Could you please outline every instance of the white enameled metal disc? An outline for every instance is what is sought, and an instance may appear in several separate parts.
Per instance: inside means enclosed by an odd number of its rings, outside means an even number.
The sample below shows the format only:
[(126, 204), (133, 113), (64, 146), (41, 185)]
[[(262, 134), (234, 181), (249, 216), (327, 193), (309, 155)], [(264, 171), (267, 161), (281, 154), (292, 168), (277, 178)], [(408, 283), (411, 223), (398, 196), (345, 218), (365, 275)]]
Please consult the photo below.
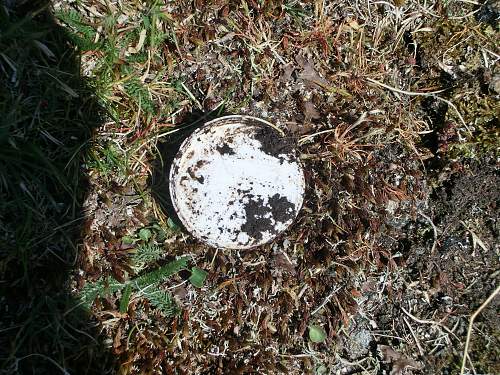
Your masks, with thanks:
[(215, 247), (233, 249), (245, 249), (260, 245), (270, 241), (287, 228), (295, 219), (302, 205), (305, 186), (304, 174), (293, 147), (272, 125), (263, 120), (248, 116), (226, 116), (209, 122), (189, 136), (182, 145), (172, 165), (170, 172), (170, 189), (173, 205), (180, 219), (188, 231), (204, 242)]

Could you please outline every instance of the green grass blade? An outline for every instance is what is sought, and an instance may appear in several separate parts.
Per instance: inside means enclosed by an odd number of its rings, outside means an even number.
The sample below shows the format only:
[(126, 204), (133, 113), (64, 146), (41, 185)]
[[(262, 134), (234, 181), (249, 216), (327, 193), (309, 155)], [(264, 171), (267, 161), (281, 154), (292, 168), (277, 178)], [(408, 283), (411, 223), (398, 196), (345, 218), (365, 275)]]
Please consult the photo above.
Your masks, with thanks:
[(183, 269), (187, 268), (188, 257), (183, 257), (171, 262), (166, 265), (155, 270), (147, 274), (140, 276), (133, 281), (134, 284), (137, 288), (142, 289), (154, 284), (158, 283), (173, 275)]

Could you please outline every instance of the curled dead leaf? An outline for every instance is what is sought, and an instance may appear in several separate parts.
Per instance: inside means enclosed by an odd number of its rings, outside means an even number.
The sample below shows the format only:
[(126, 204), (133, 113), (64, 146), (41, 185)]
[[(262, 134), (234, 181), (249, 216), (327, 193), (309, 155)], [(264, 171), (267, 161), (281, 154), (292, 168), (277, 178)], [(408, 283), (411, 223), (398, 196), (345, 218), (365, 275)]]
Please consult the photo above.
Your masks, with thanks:
[(382, 355), (384, 361), (392, 364), (392, 369), (389, 375), (402, 375), (406, 367), (411, 367), (417, 369), (421, 367), (420, 363), (412, 359), (407, 357), (391, 348), (390, 346), (384, 345), (379, 345), (379, 349)]
[(292, 79), (292, 75), (295, 70), (295, 68), (293, 64), (288, 64), (283, 66), (283, 71), (279, 79), (281, 82), (285, 83), (291, 80)]
[(314, 66), (314, 63), (299, 54), (296, 58), (297, 64), (303, 69), (298, 76), (299, 79), (305, 81), (306, 85), (312, 88), (326, 88), (330, 87), (330, 83), (317, 72)]
[(308, 101), (304, 102), (304, 110), (305, 122), (309, 122), (313, 119), (317, 119), (321, 117), (319, 112), (311, 101)]
[(119, 349), (121, 345), (121, 342), (122, 330), (120, 325), (117, 330), (116, 334), (113, 341), (113, 348), (115, 352), (116, 353), (118, 354), (120, 352)]
[(293, 275), (296, 274), (295, 266), (294, 265), (283, 253), (277, 251), (274, 255), (273, 263), (274, 261), (274, 267), (278, 270), (288, 272)]

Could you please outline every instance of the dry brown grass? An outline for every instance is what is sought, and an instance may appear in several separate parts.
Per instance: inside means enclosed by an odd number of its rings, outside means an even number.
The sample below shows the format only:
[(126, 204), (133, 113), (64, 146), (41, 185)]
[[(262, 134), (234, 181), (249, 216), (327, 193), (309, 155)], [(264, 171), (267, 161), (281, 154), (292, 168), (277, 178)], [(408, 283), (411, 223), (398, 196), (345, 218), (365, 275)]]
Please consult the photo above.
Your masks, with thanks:
[[(438, 153), (421, 140), (442, 130), (440, 122), (454, 124), (456, 149), (490, 133), (494, 114), (494, 91), (483, 92), (475, 77), (482, 68), (498, 73), (498, 58), (493, 40), (497, 30), (473, 18), (478, 11), (474, 2), (452, 1), (389, 2), (385, 1), (215, 1), (135, 2), (97, 0), (55, 4), (58, 9), (76, 8), (86, 24), (96, 29), (95, 40), (108, 40), (113, 51), (88, 51), (83, 58), (83, 71), (98, 82), (98, 94), (118, 117), (96, 131), (96, 144), (117, 154), (107, 177), (98, 162), (88, 168), (91, 186), (87, 201), (89, 228), (85, 238), (87, 250), (80, 261), (80, 283), (123, 270), (119, 260), (106, 257), (111, 244), (156, 220), (166, 227), (167, 217), (150, 194), (148, 183), (159, 144), (175, 137), (187, 115), (195, 110), (208, 111), (223, 107), (226, 112), (251, 114), (270, 120), (298, 145), (305, 167), (308, 189), (303, 211), (290, 231), (270, 245), (247, 252), (212, 250), (177, 231), (161, 243), (169, 257), (190, 254), (192, 263), (210, 272), (207, 282), (202, 290), (183, 284), (180, 277), (165, 282), (164, 288), (171, 290), (183, 311), (179, 317), (167, 318), (138, 296), (134, 297), (126, 314), (116, 312), (119, 295), (95, 304), (92, 311), (118, 360), (119, 373), (354, 373), (375, 374), (383, 371), (425, 373), (426, 368), (453, 372), (453, 350), (462, 346), (462, 317), (455, 313), (460, 299), (454, 294), (452, 305), (444, 311), (429, 305), (435, 291), (429, 281), (431, 270), (405, 269), (408, 254), (430, 255), (443, 243), (428, 243), (410, 236), (425, 231), (418, 222), (418, 213), (429, 205), (428, 163)], [(325, 343), (313, 344), (307, 339), (307, 326), (313, 324), (323, 326), (328, 336)], [(376, 346), (391, 345), (391, 356), (377, 352)], [(110, 52), (118, 57), (109, 65), (100, 65)], [(110, 223), (115, 208), (125, 217)], [(402, 250), (404, 240), (412, 242), (412, 250)], [(159, 43), (152, 38), (159, 33), (166, 35)], [(118, 203), (125, 196), (135, 197), (124, 203)], [(419, 310), (429, 318), (415, 318)], [(496, 365), (485, 361), (484, 370)], [(137, 82), (138, 88), (131, 90), (130, 82)], [(480, 105), (471, 107), (476, 97)]]

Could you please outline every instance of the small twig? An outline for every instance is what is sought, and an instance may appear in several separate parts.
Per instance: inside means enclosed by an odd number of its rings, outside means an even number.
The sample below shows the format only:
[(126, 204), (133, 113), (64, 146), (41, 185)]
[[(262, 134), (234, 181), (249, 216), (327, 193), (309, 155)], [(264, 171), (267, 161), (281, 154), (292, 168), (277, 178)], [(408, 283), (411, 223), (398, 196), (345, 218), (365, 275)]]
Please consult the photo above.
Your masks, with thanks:
[(330, 133), (335, 131), (336, 130), (334, 127), (333, 129), (329, 129), (321, 131), (311, 134), (303, 136), (299, 141), (299, 144), (303, 144), (304, 142), (313, 138), (319, 135)]
[(294, 264), (289, 257), (287, 253), (283, 250), (281, 250), (281, 252), (284, 256), (290, 265), (293, 267), (295, 266)]
[[(339, 137), (340, 138), (341, 138), (345, 137), (348, 132), (353, 130), (356, 127), (367, 120), (367, 112), (363, 112), (360, 116), (353, 124), (349, 125)], [(335, 132), (338, 128), (331, 128), (333, 129), (329, 129), (321, 131), (311, 134), (303, 136), (299, 141), (299, 144), (302, 144), (307, 141), (319, 135)]]
[(202, 105), (198, 100), (192, 93), (186, 85), (182, 82), (181, 81), (181, 85), (188, 97), (197, 105), (200, 110), (203, 110), (203, 106)]
[(474, 320), (487, 305), (500, 293), (500, 285), (495, 290), (483, 303), (471, 316), (469, 322), (464, 351), (461, 368), (460, 375), (464, 375), (465, 367), (466, 360), (468, 356), (468, 352), (473, 326)]
[(423, 217), (429, 222), (433, 229), (434, 233), (434, 241), (431, 249), (431, 253), (434, 254), (437, 245), (437, 241), (438, 235), (437, 228), (433, 222), (431, 218), (421, 212), (418, 213)]
[(338, 286), (332, 290), (325, 298), (321, 304), (311, 313), (311, 316), (315, 315), (315, 314), (325, 306), (331, 298), (331, 297), (342, 287)]
[(404, 321), (408, 327), (419, 350), (420, 355), (423, 356), (424, 354), (423, 350), (417, 337), (410, 324), (406, 318), (404, 316), (403, 319)]
[(472, 133), (465, 121), (461, 115), (458, 109), (452, 102), (448, 100), (443, 98), (436, 95), (433, 95), (435, 98), (444, 102), (454, 109), (457, 115), (462, 123), (469, 133), (470, 134), (472, 135)]
[(167, 288), (166, 289), (166, 290), (170, 290), (175, 289), (183, 285), (189, 281), (187, 278), (186, 280), (185, 280), (180, 283)]
[(337, 357), (342, 364), (348, 366), (355, 367), (359, 367), (361, 368), (363, 373), (365, 374), (369, 374), (368, 370), (362, 365), (362, 363), (369, 359), (371, 359), (370, 357), (366, 357), (360, 360), (353, 362), (351, 362), (339, 356), (337, 356)]
[(428, 92), (416, 92), (401, 90), (396, 88), (377, 81), (370, 78), (364, 78), (368, 81), (376, 85), (380, 86), (389, 90), (395, 92), (405, 95), (412, 96), (431, 96), (440, 93), (444, 92), (446, 90), (440, 90)]
[(305, 292), (309, 287), (309, 286), (306, 282), (303, 287), (301, 289), (297, 296), (297, 299), (300, 300), (300, 299)]
[(461, 122), (470, 134), (472, 133), (468, 126), (465, 122), (458, 109), (453, 103), (448, 100), (436, 95), (437, 94), (445, 91), (446, 90), (441, 90), (429, 92), (415, 92), (402, 90), (398, 89), (377, 81), (370, 78), (364, 78), (369, 82), (387, 89), (391, 91), (399, 93), (404, 95), (415, 96), (430, 96), (436, 98), (436, 99), (444, 102), (454, 109)]
[(211, 261), (210, 265), (210, 269), (213, 269), (213, 266), (219, 251), (219, 248), (217, 248)]
[(382, 334), (381, 333), (371, 332), (371, 335), (381, 337), (385, 337), (393, 339), (396, 339), (400, 341), (409, 342), (406, 339), (398, 336)]
[(414, 316), (402, 307), (401, 306), (401, 310), (409, 317), (416, 322), (422, 324), (427, 324), (436, 325), (441, 327), (446, 331), (452, 335), (457, 339), (459, 338), (447, 327), (447, 326), (440, 322), (430, 320), (420, 319)]
[(280, 357), (291, 358), (305, 358), (314, 357), (314, 354), (299, 354), (293, 355), (283, 354), (279, 354)]

